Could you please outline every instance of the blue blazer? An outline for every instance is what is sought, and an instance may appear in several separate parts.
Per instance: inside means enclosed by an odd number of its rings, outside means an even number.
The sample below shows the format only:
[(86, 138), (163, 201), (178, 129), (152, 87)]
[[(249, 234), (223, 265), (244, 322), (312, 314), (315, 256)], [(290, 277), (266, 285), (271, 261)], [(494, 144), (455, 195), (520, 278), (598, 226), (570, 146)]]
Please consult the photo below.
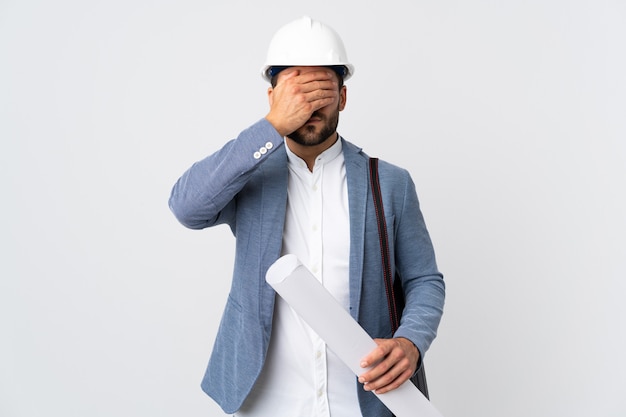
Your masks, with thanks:
[[(265, 281), (266, 270), (281, 256), (282, 234), (286, 212), (288, 172), (284, 140), (265, 119), (261, 119), (215, 153), (196, 163), (182, 175), (173, 188), (169, 202), (171, 210), (182, 224), (195, 230), (225, 223), (229, 225), (236, 239), (236, 252), (231, 288), (202, 385), (203, 389), (230, 415), (240, 408), (262, 370), (271, 334), (275, 292)], [(399, 329), (392, 335), (383, 280), (378, 232), (368, 176), (368, 157), (360, 148), (342, 139), (348, 187), (350, 218), (350, 261), (349, 265), (350, 313), (373, 338), (404, 337), (414, 342), (423, 356), (434, 339), (443, 311), (445, 289), (442, 274), (438, 271), (431, 241), (423, 220), (414, 184), (408, 172), (383, 161), (379, 162), (379, 173), (394, 271), (402, 280), (406, 301)], [(363, 416), (392, 416), (373, 393), (365, 392), (354, 377)]]

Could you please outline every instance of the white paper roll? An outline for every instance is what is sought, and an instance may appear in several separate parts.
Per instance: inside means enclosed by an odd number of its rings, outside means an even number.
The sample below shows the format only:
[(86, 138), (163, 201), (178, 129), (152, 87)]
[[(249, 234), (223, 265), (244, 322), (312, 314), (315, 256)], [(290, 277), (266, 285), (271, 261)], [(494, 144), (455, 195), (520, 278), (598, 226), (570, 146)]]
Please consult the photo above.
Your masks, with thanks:
[[(358, 376), (366, 371), (360, 365), (361, 360), (377, 346), (375, 342), (365, 331), (294, 255), (285, 255), (277, 260), (269, 269), (266, 275), (266, 280), (274, 289), (308, 324), (326, 343), (331, 350)], [(389, 393), (375, 395), (398, 417), (443, 417), (425, 397), (412, 383), (408, 381)]]

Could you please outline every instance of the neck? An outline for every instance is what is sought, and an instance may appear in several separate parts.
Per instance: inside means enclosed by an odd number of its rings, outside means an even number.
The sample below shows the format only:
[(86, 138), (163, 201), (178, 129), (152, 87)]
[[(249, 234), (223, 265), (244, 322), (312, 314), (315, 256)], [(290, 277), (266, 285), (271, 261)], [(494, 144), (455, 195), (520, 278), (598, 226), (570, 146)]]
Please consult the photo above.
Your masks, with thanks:
[(325, 151), (335, 144), (338, 139), (338, 134), (335, 132), (320, 144), (311, 146), (307, 145), (303, 145), (296, 142), (288, 137), (286, 139), (286, 144), (293, 153), (305, 161), (310, 172), (312, 172), (316, 158)]

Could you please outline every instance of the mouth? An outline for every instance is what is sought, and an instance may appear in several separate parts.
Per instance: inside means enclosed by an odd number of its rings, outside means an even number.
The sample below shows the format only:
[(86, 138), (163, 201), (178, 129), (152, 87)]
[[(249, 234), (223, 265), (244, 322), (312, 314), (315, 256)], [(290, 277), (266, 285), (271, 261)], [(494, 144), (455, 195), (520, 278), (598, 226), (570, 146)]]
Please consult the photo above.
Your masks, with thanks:
[(322, 118), (318, 116), (313, 115), (313, 116), (308, 119), (306, 123), (307, 124), (313, 123), (317, 123), (322, 121)]

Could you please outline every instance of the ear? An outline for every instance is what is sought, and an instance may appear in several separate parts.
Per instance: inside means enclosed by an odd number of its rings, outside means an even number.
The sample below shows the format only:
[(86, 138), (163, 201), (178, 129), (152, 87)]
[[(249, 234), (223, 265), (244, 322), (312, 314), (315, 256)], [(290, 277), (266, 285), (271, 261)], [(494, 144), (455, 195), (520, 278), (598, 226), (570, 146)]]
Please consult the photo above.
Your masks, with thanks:
[(269, 87), (267, 91), (268, 100), (270, 107), (272, 106), (273, 102), (273, 87)]
[(347, 100), (347, 88), (344, 84), (344, 87), (343, 85), (340, 92), (339, 103), (339, 111), (341, 111), (345, 108)]

